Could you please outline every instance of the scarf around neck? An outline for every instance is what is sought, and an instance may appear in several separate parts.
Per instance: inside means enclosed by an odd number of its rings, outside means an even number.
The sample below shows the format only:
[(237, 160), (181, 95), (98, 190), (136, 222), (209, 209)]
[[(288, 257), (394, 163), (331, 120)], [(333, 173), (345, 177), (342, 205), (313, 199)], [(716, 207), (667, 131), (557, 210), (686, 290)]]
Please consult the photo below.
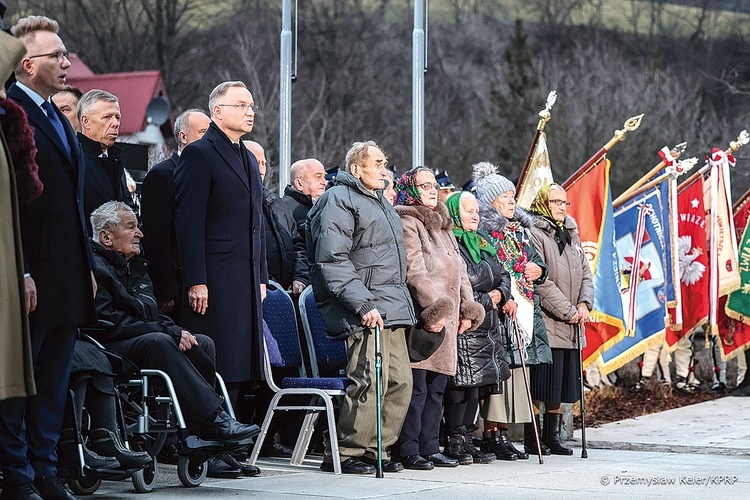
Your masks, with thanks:
[(474, 263), (477, 264), (481, 261), (481, 252), (483, 251), (491, 255), (495, 255), (495, 249), (483, 238), (475, 231), (467, 230), (463, 228), (460, 216), (460, 204), (461, 192), (450, 196), (446, 201), (446, 205), (453, 221), (453, 233), (457, 240), (461, 241), (467, 249)]
[(553, 224), (555, 231), (555, 240), (557, 244), (560, 255), (562, 255), (566, 245), (570, 245), (572, 241), (570, 232), (566, 227), (564, 221), (557, 221), (552, 215), (549, 202), (550, 190), (552, 186), (560, 187), (555, 184), (547, 184), (540, 189), (531, 204), (530, 211), (543, 217)]

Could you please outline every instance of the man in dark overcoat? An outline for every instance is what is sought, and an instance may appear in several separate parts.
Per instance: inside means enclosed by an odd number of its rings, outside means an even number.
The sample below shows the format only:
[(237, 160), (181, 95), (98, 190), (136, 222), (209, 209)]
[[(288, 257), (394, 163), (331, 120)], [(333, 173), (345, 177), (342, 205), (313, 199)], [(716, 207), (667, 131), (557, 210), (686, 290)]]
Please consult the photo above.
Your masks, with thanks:
[(38, 498), (37, 487), (44, 498), (74, 498), (57, 478), (57, 455), (55, 451), (61, 430), (77, 327), (95, 321), (94, 305), (93, 256), (87, 243), (86, 226), (83, 210), (84, 160), (76, 136), (67, 119), (49, 100), (51, 94), (63, 89), (70, 64), (64, 44), (57, 34), (57, 22), (42, 16), (31, 16), (18, 21), (12, 31), (26, 46), (26, 53), (16, 71), (17, 82), (8, 89), (8, 97), (24, 109), (33, 128), (37, 150), (36, 160), (44, 190), (40, 197), (21, 207), (21, 230), (26, 272), (36, 286), (38, 303), (29, 316), (37, 395), (29, 398), (16, 398), (0, 402), (0, 468), (4, 476), (3, 498)]
[(265, 236), (262, 213), (262, 184), (256, 160), (240, 142), (241, 137), (252, 130), (257, 108), (249, 91), (243, 83), (229, 81), (219, 85), (210, 93), (209, 104), (212, 122), (202, 139), (190, 144), (183, 150), (175, 172), (175, 228), (187, 299), (183, 307), (182, 322), (187, 329), (210, 334), (216, 344), (218, 372), (237, 389), (240, 382), (259, 379), (262, 326), (262, 304), (268, 279), (265, 249)]
[(175, 120), (174, 129), (177, 149), (170, 157), (154, 166), (148, 173), (143, 181), (141, 197), (141, 219), (144, 235), (142, 242), (145, 255), (152, 264), (149, 271), (160, 311), (168, 315), (177, 323), (181, 323), (180, 310), (182, 303), (182, 272), (179, 260), (174, 224), (174, 172), (182, 151), (187, 145), (201, 138), (210, 124), (210, 118), (200, 109), (190, 109), (180, 114)]

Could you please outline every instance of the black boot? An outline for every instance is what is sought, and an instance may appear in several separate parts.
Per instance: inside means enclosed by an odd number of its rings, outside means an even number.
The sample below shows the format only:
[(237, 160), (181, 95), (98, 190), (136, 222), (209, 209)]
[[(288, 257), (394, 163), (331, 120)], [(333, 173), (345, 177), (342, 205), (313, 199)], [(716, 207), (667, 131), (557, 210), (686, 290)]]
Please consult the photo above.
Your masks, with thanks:
[(444, 448), (443, 454), (448, 457), (457, 460), (460, 465), (467, 465), (473, 463), (473, 456), (465, 451), (465, 427), (461, 425), (460, 427), (449, 429), (447, 437), (447, 442)]
[(559, 413), (545, 413), (544, 418), (544, 442), (549, 448), (552, 454), (559, 455), (573, 455), (573, 450), (564, 445), (564, 443), (560, 435), (562, 420), (562, 415)]
[(153, 460), (147, 452), (138, 452), (127, 449), (121, 441), (118, 435), (110, 430), (105, 428), (100, 428), (92, 431), (89, 436), (89, 443), (92, 450), (102, 455), (115, 457), (120, 463), (121, 468), (126, 470), (131, 469), (139, 469), (149, 464)]
[(465, 426), (465, 439), (464, 450), (473, 457), (473, 462), (479, 464), (487, 464), (495, 462), (496, 457), (494, 453), (482, 451), (474, 445), (473, 439), (474, 433), (477, 427), (475, 425)]
[[(80, 459), (78, 451), (78, 445), (75, 439), (75, 430), (71, 428), (67, 428), (62, 430), (57, 449), (58, 453), (58, 473), (60, 477), (78, 477), (81, 475), (79, 469)], [(116, 458), (108, 455), (100, 455), (86, 447), (83, 443), (82, 448), (84, 463), (88, 468), (97, 471), (104, 471), (117, 469), (121, 466)]]
[[(524, 451), (530, 455), (538, 455), (538, 451), (536, 437), (533, 423), (524, 423)], [(541, 428), (539, 415), (535, 413), (534, 418), (536, 423), (536, 427), (540, 434), (540, 443), (542, 455), (545, 456), (552, 455), (550, 450), (542, 441)]]
[(508, 429), (499, 429), (499, 439), (501, 443), (504, 447), (510, 451), (515, 452), (519, 459), (524, 460), (528, 459), (529, 455), (523, 451), (518, 450), (513, 444), (508, 435)]
[(488, 452), (493, 453), (498, 460), (514, 461), (518, 459), (517, 454), (503, 446), (498, 433), (494, 431), (492, 431), (489, 437), (484, 436), (482, 446), (482, 450)]
[[(746, 373), (746, 374), (742, 382), (733, 389), (730, 393), (732, 396), (739, 397), (745, 397), (750, 396), (750, 374)], [(744, 354), (746, 362), (750, 361), (750, 350), (746, 350)]]

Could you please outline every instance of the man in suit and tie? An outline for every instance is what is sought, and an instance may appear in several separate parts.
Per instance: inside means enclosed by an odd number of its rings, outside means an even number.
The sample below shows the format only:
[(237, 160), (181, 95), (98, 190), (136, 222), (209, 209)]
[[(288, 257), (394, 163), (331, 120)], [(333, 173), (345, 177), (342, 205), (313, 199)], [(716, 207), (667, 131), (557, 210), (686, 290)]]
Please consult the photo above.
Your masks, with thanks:
[(95, 322), (94, 297), (95, 291), (93, 255), (87, 243), (86, 226), (83, 210), (84, 160), (74, 132), (67, 119), (50, 101), (50, 96), (64, 88), (69, 62), (65, 46), (57, 34), (58, 23), (43, 16), (29, 16), (18, 21), (11, 31), (26, 45), (26, 53), (15, 71), (17, 81), (8, 89), (8, 97), (24, 109), (33, 128), (37, 151), (36, 160), (44, 190), (40, 197), (21, 207), (21, 231), (26, 271), (27, 291), (36, 287), (37, 305), (29, 316), (37, 395), (31, 397), (10, 399), (0, 402), (0, 468), (4, 477), (2, 498), (75, 498), (57, 477), (57, 455), (55, 450), (61, 431), (77, 326)]
[(261, 304), (268, 279), (262, 207), (262, 184), (256, 159), (240, 142), (241, 137), (252, 130), (257, 109), (251, 93), (242, 82), (230, 81), (218, 85), (210, 94), (209, 105), (212, 121), (203, 138), (189, 145), (182, 151), (175, 173), (175, 227), (179, 254), (188, 301), (182, 309), (182, 324), (191, 331), (203, 332), (213, 337), (217, 352), (217, 368), (236, 396), (241, 383), (259, 379), (262, 326)]
[(174, 225), (174, 172), (182, 151), (187, 145), (201, 138), (209, 127), (210, 119), (201, 109), (190, 109), (177, 116), (174, 125), (174, 131), (177, 149), (169, 158), (154, 166), (148, 173), (143, 181), (141, 197), (141, 218), (144, 236), (141, 242), (146, 256), (151, 264), (149, 273), (154, 285), (154, 291), (160, 311), (170, 316), (177, 324), (181, 324), (180, 315), (182, 303), (182, 272), (179, 262)]

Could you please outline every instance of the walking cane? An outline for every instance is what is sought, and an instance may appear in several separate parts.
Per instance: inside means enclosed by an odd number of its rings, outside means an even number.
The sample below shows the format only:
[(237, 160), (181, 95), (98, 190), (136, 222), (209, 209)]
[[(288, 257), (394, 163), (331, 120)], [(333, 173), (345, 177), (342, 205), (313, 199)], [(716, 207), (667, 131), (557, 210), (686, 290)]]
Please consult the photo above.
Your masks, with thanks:
[(539, 434), (539, 430), (537, 426), (536, 418), (534, 418), (534, 407), (530, 391), (530, 387), (526, 370), (526, 366), (524, 357), (525, 353), (525, 348), (521, 340), (517, 321), (514, 317), (513, 323), (514, 330), (521, 360), (523, 377), (525, 386), (526, 393), (532, 418), (532, 426), (534, 430), (539, 462), (539, 464), (544, 464), (543, 459)]
[(585, 406), (584, 381), (582, 371), (582, 340), (584, 332), (584, 326), (579, 324), (577, 331), (577, 339), (579, 358), (579, 377), (581, 396), (581, 422), (582, 426), (581, 429), (582, 443), (581, 458), (588, 458), (587, 449), (585, 429)]
[(380, 326), (375, 326), (375, 368), (376, 374), (375, 378), (376, 386), (376, 407), (377, 429), (376, 433), (377, 445), (376, 478), (383, 478), (382, 457), (382, 395), (381, 391), (382, 381), (382, 353), (380, 347)]

